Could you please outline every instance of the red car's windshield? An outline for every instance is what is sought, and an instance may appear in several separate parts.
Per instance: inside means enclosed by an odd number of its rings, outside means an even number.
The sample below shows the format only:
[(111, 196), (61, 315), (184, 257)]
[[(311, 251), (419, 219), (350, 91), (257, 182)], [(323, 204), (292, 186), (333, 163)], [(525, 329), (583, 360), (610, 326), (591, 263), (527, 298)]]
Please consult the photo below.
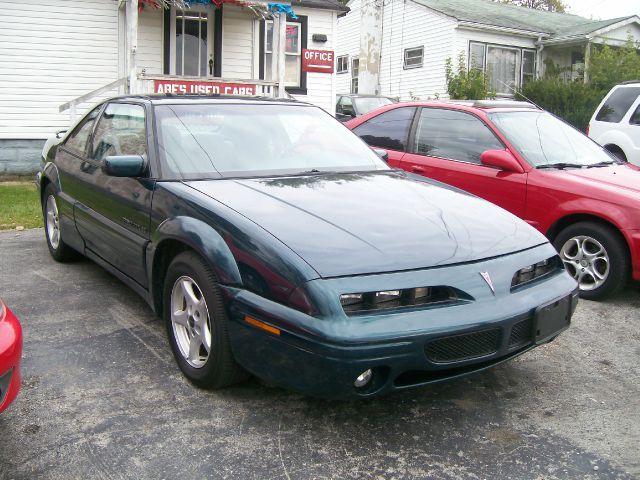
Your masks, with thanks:
[(540, 111), (519, 111), (517, 112), (497, 112), (489, 114), (491, 120), (525, 159), (533, 166), (538, 167), (549, 165), (559, 165), (580, 167), (593, 165), (614, 163), (615, 161), (605, 150), (582, 133), (549, 113)]

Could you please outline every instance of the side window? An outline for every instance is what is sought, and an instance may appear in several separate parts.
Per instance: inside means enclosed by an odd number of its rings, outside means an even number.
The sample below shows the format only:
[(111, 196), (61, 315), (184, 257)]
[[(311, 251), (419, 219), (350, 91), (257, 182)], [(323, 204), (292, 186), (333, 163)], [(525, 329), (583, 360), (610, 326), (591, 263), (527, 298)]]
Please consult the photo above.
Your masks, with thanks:
[(605, 122), (616, 123), (620, 122), (640, 94), (640, 87), (621, 87), (623, 88), (618, 88), (610, 94), (596, 116), (596, 120)]
[(372, 146), (393, 150), (402, 151), (406, 150), (408, 136), (411, 124), (415, 111), (415, 107), (401, 107), (383, 113), (372, 118), (354, 129), (353, 131), (359, 136), (368, 144)]
[(81, 121), (73, 132), (68, 137), (64, 145), (70, 150), (77, 154), (84, 155), (86, 152), (87, 143), (89, 139), (95, 120), (102, 106), (101, 104), (93, 110)]
[(635, 125), (640, 125), (640, 105), (638, 105), (638, 106), (633, 114), (630, 119), (630, 124)]
[(92, 144), (91, 158), (99, 161), (108, 156), (119, 155), (146, 155), (146, 137), (144, 108), (139, 105), (111, 103), (106, 108), (97, 125)]
[(484, 123), (473, 115), (458, 111), (433, 108), (422, 108), (415, 137), (414, 151), (419, 154), (480, 164), (480, 156), (485, 150), (494, 149), (505, 149), (502, 144)]

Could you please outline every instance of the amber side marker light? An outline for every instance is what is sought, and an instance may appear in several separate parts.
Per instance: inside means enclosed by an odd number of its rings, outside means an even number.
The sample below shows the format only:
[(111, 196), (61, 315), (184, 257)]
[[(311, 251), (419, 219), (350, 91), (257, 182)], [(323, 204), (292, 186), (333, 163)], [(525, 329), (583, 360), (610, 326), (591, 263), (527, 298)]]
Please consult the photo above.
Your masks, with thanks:
[(255, 327), (276, 335), (280, 335), (281, 331), (278, 329), (258, 320), (251, 317), (245, 314), (244, 320), (249, 324)]

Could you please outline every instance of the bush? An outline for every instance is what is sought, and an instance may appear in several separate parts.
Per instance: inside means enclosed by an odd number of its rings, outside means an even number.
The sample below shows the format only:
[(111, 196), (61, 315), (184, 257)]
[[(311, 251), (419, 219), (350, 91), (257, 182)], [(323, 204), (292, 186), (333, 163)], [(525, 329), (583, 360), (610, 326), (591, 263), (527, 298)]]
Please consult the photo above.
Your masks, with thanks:
[(464, 53), (460, 53), (458, 59), (458, 73), (453, 73), (452, 58), (447, 58), (445, 66), (445, 71), (448, 95), (451, 99), (472, 100), (490, 98), (495, 98), (495, 93), (489, 90), (488, 80), (486, 76), (481, 70), (473, 68), (467, 70), (465, 57)]
[(580, 130), (585, 131), (593, 113), (608, 90), (593, 89), (590, 85), (578, 81), (566, 83), (557, 77), (549, 79), (542, 79), (528, 82), (522, 89), (522, 94), (517, 95), (517, 99), (530, 100), (544, 109), (549, 111), (560, 117)]
[(624, 47), (616, 48), (605, 45), (593, 45), (588, 70), (588, 85), (581, 81), (567, 82), (563, 81), (562, 77), (566, 69), (552, 63), (547, 65), (545, 69), (545, 78), (528, 82), (521, 90), (521, 94), (516, 97), (520, 99), (529, 99), (543, 108), (557, 115), (577, 128), (584, 131), (598, 105), (612, 87), (626, 80), (640, 80), (640, 44), (634, 43), (630, 37)]

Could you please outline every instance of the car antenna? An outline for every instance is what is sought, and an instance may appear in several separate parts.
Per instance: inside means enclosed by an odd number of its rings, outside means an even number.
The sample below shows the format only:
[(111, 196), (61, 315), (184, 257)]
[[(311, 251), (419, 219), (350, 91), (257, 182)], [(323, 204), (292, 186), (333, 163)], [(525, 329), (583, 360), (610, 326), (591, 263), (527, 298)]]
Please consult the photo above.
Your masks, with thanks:
[(509, 89), (515, 94), (513, 95), (519, 95), (537, 108), (541, 110), (545, 110), (543, 108), (527, 97), (520, 91), (519, 91), (511, 86), (500, 80), (497, 81)]

